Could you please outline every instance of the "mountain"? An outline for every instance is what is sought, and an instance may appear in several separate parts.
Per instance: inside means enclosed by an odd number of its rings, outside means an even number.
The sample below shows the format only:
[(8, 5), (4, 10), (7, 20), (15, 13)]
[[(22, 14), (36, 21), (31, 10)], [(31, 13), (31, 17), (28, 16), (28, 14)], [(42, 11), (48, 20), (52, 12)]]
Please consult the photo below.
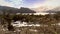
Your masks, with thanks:
[(53, 7), (55, 8), (51, 7), (48, 7), (44, 6), (35, 8), (29, 9), (31, 8), (27, 8), (21, 7), (20, 9), (11, 7), (4, 6), (0, 6), (0, 14), (2, 14), (4, 12), (13, 14), (18, 13), (54, 13), (60, 11), (60, 7)]
[(4, 12), (8, 13), (8, 12), (12, 14), (19, 13), (36, 13), (36, 12), (28, 8), (21, 7), (20, 9), (11, 7), (4, 6), (0, 6), (0, 14), (2, 14)]
[(34, 10), (38, 13), (54, 13), (60, 11), (60, 7), (46, 7), (42, 6), (42, 7), (33, 8), (33, 10)]
[(31, 8), (34, 10), (38, 13), (46, 13), (44, 12), (52, 9), (54, 8), (51, 7), (42, 6), (35, 8)]
[(19, 10), (20, 13), (35, 13), (37, 12), (28, 8), (21, 7)]
[(0, 6), (0, 14), (4, 12), (9, 13), (7, 12), (12, 13), (17, 13), (18, 11), (18, 9), (16, 8), (4, 6)]
[(60, 11), (60, 7), (55, 7), (57, 8), (52, 9), (52, 11)]
[(56, 7), (50, 10), (48, 10), (45, 12), (52, 13), (60, 12), (60, 7)]

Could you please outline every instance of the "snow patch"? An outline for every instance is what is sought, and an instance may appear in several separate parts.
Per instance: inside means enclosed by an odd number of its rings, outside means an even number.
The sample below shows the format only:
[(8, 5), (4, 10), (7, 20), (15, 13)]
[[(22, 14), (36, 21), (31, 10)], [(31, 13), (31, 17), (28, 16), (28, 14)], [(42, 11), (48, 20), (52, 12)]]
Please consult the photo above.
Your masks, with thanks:
[(37, 26), (37, 27), (41, 25), (39, 24), (29, 24), (28, 26), (27, 22), (15, 21), (17, 22), (13, 22), (12, 25), (16, 27), (21, 27), (25, 26), (23, 27), (30, 26)]

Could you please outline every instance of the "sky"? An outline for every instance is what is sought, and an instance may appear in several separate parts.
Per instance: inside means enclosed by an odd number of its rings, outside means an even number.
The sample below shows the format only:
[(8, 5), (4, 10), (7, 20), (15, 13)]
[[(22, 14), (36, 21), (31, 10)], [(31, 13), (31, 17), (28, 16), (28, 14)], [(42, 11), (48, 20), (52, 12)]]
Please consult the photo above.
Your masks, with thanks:
[(0, 5), (3, 6), (8, 6), (18, 8), (23, 7), (34, 8), (42, 6), (50, 6), (48, 7), (52, 6), (53, 7), (60, 6), (60, 0), (0, 0)]

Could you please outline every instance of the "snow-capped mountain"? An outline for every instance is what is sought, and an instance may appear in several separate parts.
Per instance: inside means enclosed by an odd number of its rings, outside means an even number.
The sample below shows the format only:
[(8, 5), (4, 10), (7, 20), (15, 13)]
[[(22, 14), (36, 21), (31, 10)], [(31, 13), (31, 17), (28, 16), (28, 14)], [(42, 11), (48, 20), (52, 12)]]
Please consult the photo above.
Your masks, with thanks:
[(41, 12), (44, 12), (50, 10), (52, 10), (54, 8), (52, 7), (40, 6), (42, 7), (33, 8), (33, 11), (34, 9), (37, 13)]
[(38, 13), (54, 13), (58, 11), (60, 11), (60, 7), (47, 7), (43, 6), (45, 7), (39, 7), (31, 9), (34, 10)]
[(57, 8), (52, 9), (52, 11), (60, 11), (60, 7), (55, 7)]

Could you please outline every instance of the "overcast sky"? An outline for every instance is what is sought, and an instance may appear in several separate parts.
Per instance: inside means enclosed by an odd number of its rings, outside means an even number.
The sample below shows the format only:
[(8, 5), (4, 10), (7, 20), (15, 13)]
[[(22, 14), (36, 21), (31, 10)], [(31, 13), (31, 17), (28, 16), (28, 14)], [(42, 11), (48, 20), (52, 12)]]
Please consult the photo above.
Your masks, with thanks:
[(43, 6), (52, 6), (53, 7), (60, 6), (60, 0), (0, 0), (0, 5), (3, 6), (8, 6), (17, 8), (24, 7), (33, 8)]

